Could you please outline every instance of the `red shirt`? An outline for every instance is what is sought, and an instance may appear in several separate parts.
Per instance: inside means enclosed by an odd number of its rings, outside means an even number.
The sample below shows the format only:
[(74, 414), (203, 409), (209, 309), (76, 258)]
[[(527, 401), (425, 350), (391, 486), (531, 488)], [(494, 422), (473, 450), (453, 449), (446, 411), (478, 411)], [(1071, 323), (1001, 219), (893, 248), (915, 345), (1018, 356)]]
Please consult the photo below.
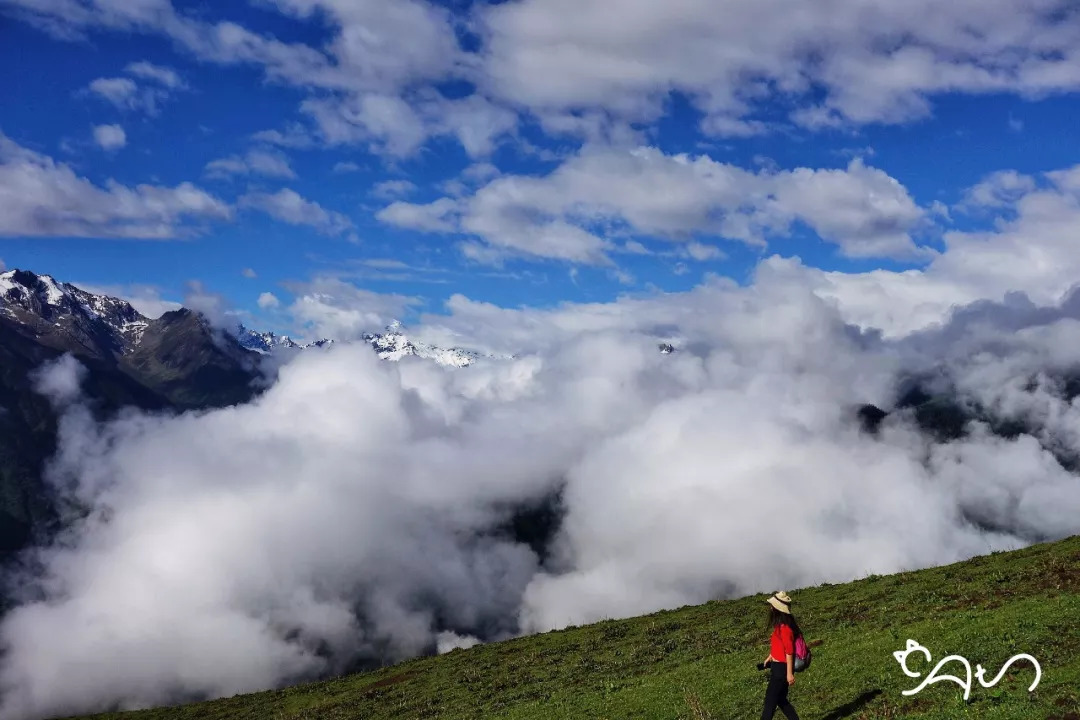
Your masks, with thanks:
[(794, 656), (795, 652), (794, 647), (794, 635), (791, 627), (786, 624), (780, 624), (774, 628), (771, 638), (771, 657), (774, 661), (786, 663), (786, 654)]

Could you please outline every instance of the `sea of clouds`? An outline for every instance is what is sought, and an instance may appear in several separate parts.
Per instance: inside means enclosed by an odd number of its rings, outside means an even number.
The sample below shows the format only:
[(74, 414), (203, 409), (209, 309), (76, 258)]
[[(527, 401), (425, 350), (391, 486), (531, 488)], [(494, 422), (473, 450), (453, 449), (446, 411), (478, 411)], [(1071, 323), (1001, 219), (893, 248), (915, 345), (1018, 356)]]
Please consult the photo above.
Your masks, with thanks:
[[(1080, 409), (1066, 400), (1055, 376), (1080, 366), (1080, 301), (1038, 307), (1022, 296), (973, 305), (922, 331), (892, 337), (848, 323), (839, 304), (800, 281), (797, 262), (764, 261), (749, 286), (714, 278), (691, 291), (546, 310), (507, 310), (455, 298), (448, 316), (428, 318), (431, 336), (463, 336), (480, 327), (496, 350), (518, 349), (517, 357), (454, 370), (415, 358), (384, 363), (363, 343), (303, 351), (279, 369), (274, 385), (249, 405), (172, 416), (131, 412), (105, 425), (94, 422), (79, 389), (81, 367), (71, 357), (41, 370), (38, 387), (62, 410), (61, 442), (47, 479), (84, 514), (54, 545), (32, 551), (19, 604), (0, 623), (0, 716), (22, 719), (229, 695), (474, 643), (730, 596), (934, 565), (1080, 531), (1080, 479), (1064, 470), (1047, 448), (1080, 449)], [(876, 437), (861, 430), (855, 411), (864, 402), (890, 408), (904, 377), (930, 372), (949, 379), (960, 396), (1031, 425), (1033, 434), (1005, 440), (977, 427), (961, 441), (934, 443), (903, 412), (890, 417)], [(547, 559), (493, 528), (506, 521), (506, 509), (560, 494), (564, 517)], [(679, 348), (668, 356), (657, 351), (661, 340)]]

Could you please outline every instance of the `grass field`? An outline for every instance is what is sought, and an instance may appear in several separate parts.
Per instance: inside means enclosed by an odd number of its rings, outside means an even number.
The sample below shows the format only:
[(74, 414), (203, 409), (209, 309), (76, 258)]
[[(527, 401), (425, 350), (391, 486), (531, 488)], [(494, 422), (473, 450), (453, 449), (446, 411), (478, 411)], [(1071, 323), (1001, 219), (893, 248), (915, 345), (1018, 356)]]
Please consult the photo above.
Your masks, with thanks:
[[(922, 718), (978, 718), (982, 720), (1080, 720), (1080, 536), (1012, 552), (994, 554), (943, 567), (792, 591), (802, 628), (815, 650), (812, 667), (799, 675), (790, 695), (803, 720)], [(95, 716), (131, 720), (234, 720), (504, 718), (509, 720), (675, 718), (693, 719), (759, 718), (767, 675), (754, 667), (767, 653), (764, 594), (557, 631), (406, 662), (383, 670), (307, 685), (174, 708)], [(1013, 654), (1031, 653), (1043, 668), (1040, 685), (1029, 694), (1035, 671), (1028, 662), (1016, 662), (997, 685), (987, 689), (974, 680), (969, 702), (954, 682), (933, 683), (915, 696), (901, 695), (923, 681), (906, 677), (893, 655), (910, 637), (931, 650), (934, 664), (953, 653), (986, 667), (989, 681)], [(925, 676), (933, 666), (914, 653), (908, 660), (909, 668)], [(962, 665), (954, 662), (941, 673), (964, 674)]]

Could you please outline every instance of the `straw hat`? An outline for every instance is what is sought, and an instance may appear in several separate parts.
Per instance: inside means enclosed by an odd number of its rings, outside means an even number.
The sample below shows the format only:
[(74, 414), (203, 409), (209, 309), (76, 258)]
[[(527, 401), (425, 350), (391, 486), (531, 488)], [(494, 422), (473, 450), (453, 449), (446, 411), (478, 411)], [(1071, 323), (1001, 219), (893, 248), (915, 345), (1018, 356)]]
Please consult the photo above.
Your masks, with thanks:
[(781, 591), (776, 593), (765, 601), (773, 607), (781, 612), (791, 615), (790, 604), (792, 601), (785, 591)]

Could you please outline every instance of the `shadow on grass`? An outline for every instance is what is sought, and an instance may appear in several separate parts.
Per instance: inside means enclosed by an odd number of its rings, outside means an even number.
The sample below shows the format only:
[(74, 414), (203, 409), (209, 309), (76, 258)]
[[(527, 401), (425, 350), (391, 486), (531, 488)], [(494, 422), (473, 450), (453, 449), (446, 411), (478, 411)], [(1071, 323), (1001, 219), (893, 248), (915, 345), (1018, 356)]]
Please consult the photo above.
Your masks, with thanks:
[(822, 720), (839, 720), (849, 717), (865, 706), (882, 693), (882, 689), (876, 689), (864, 693), (855, 699), (834, 709), (822, 718)]

